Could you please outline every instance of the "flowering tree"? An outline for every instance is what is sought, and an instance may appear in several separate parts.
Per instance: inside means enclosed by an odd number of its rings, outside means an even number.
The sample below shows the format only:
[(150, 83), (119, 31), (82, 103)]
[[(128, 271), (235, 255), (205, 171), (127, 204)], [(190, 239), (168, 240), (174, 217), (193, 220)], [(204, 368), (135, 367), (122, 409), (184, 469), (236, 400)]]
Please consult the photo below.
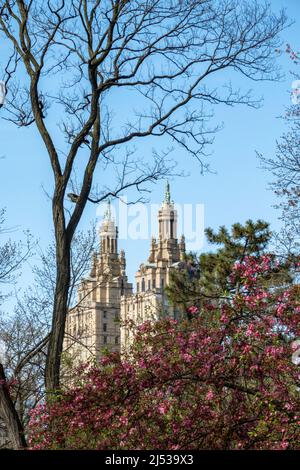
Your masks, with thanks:
[[(292, 341), (300, 334), (300, 313), (299, 288), (295, 286), (285, 291), (276, 288), (266, 289), (261, 281), (273, 270), (273, 256), (265, 255), (260, 258), (251, 256), (234, 265), (230, 279), (233, 284), (240, 283), (240, 290), (217, 304), (206, 302), (201, 311), (193, 306), (190, 310), (191, 318), (180, 322), (165, 320), (152, 324), (148, 322), (138, 327), (134, 344), (122, 360), (115, 354), (104, 358), (99, 366), (86, 365), (81, 371), (78, 383), (49, 402), (36, 408), (31, 417), (31, 446), (36, 449), (201, 449), (300, 449), (300, 419), (299, 368), (290, 360), (293, 353)], [(203, 313), (214, 313), (212, 322), (202, 322)]]
[[(240, 284), (239, 279), (234, 285), (230, 278), (233, 264), (244, 261), (246, 256), (263, 256), (267, 251), (272, 239), (269, 223), (262, 220), (247, 220), (245, 224), (235, 223), (229, 229), (222, 225), (217, 231), (207, 227), (205, 231), (207, 241), (214, 250), (199, 254), (186, 254), (185, 261), (178, 269), (172, 271), (169, 284), (166, 290), (167, 295), (172, 304), (189, 317), (192, 316), (188, 308), (195, 306), (201, 309), (204, 299), (219, 299), (229, 294), (234, 295)], [(272, 271), (266, 276), (259, 280), (267, 288), (291, 284), (294, 273), (293, 266), (297, 260), (285, 257), (280, 263), (271, 263)], [(207, 317), (211, 322), (211, 312)], [(274, 261), (276, 256), (274, 252)]]

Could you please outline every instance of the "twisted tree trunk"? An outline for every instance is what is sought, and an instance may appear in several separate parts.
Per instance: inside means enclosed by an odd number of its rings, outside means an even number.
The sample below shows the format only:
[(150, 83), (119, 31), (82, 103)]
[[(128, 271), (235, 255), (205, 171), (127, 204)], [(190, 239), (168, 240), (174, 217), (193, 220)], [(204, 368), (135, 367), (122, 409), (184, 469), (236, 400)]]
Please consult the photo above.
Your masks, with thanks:
[(48, 347), (48, 352), (46, 360), (45, 381), (46, 391), (50, 393), (58, 389), (60, 384), (60, 370), (61, 356), (63, 345), (66, 317), (68, 309), (68, 300), (71, 272), (70, 260), (71, 240), (65, 225), (64, 210), (63, 203), (64, 189), (61, 193), (54, 197), (53, 208), (53, 214), (55, 230), (56, 244), (56, 284), (54, 300), (52, 326)]
[(3, 366), (0, 362), (0, 415), (4, 422), (7, 428), (9, 436), (10, 441), (15, 449), (19, 450), (27, 447), (26, 439), (25, 439), (23, 426), (15, 409), (14, 404), (10, 395), (4, 370)]

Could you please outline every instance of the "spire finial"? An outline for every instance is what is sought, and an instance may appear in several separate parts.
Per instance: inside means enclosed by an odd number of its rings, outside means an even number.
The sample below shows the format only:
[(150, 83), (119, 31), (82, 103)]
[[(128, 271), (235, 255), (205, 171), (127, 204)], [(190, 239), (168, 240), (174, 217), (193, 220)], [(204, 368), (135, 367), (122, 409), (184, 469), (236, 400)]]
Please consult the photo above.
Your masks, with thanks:
[(108, 199), (107, 206), (107, 207), (104, 214), (104, 219), (110, 221), (111, 219), (111, 203), (110, 199)]
[(97, 266), (98, 257), (97, 259), (97, 253), (95, 250), (93, 253), (92, 264), (90, 274), (91, 277), (95, 277), (96, 276)]
[(165, 203), (170, 204), (171, 200), (170, 189), (170, 185), (168, 179), (166, 183), (165, 193), (165, 197), (164, 202), (167, 202)]

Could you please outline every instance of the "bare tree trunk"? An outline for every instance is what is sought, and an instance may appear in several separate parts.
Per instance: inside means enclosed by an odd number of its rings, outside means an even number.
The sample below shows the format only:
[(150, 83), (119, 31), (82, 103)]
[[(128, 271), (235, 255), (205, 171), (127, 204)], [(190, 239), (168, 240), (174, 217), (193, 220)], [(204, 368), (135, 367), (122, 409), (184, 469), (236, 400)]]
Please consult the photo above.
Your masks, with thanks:
[(53, 391), (59, 388), (60, 380), (60, 370), (61, 356), (63, 344), (66, 316), (68, 308), (68, 297), (70, 281), (70, 254), (71, 246), (70, 238), (65, 226), (63, 203), (63, 199), (61, 197), (59, 202), (54, 202), (53, 207), (53, 215), (56, 220), (55, 226), (56, 232), (56, 266), (57, 272), (55, 293), (53, 311), (53, 319), (48, 348), (48, 352), (46, 361), (45, 376), (45, 384), (47, 392)]
[(27, 445), (24, 434), (24, 430), (13, 402), (8, 389), (6, 378), (3, 366), (0, 362), (0, 414), (5, 423), (8, 430), (10, 442), (11, 442), (14, 448), (19, 450), (27, 447)]
[(45, 383), (47, 391), (52, 391), (59, 388), (59, 374), (64, 333), (66, 316), (68, 305), (68, 294), (70, 278), (69, 250), (63, 245), (57, 249), (62, 253), (63, 258), (59, 257), (60, 261), (57, 267), (57, 277), (53, 315), (53, 319), (52, 330), (50, 336), (46, 365)]

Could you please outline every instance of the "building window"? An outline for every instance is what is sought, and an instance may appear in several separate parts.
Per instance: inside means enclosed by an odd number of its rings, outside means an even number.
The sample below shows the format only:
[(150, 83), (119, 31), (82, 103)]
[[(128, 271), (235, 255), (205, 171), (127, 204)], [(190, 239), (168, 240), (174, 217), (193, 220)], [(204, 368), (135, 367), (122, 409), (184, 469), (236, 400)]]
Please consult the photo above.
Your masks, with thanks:
[(178, 310), (176, 308), (174, 311), (174, 320), (178, 321), (180, 318), (180, 314)]
[(152, 281), (148, 280), (148, 290), (152, 289), (151, 288), (151, 282)]
[(105, 310), (103, 313), (103, 318), (106, 319), (107, 317), (107, 313)]
[(145, 280), (146, 279), (142, 278), (142, 292), (146, 291), (145, 290)]
[(139, 284), (137, 281), (136, 288), (137, 292), (139, 292)]
[(106, 344), (107, 344), (107, 336), (104, 336), (103, 339), (103, 343)]
[(175, 213), (171, 212), (170, 225), (170, 238), (173, 239), (174, 237), (174, 214)]
[(107, 325), (105, 322), (103, 325), (103, 331), (106, 332), (107, 330)]
[(161, 282), (161, 289), (164, 289), (164, 280), (162, 277)]
[(115, 344), (118, 345), (119, 343), (119, 338), (117, 335), (115, 338)]
[(152, 288), (155, 289), (156, 285), (156, 281), (154, 278), (152, 281)]

